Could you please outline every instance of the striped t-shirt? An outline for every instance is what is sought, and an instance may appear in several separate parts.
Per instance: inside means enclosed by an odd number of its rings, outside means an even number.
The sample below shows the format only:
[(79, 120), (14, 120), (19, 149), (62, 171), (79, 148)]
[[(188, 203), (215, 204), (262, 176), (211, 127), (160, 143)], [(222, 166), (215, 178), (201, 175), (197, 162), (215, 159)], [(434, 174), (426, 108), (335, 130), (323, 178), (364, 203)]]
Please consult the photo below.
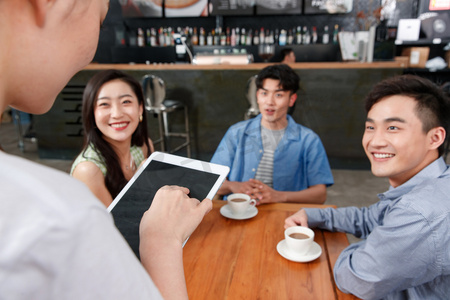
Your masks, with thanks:
[(283, 136), (285, 132), (286, 128), (279, 130), (271, 130), (261, 126), (261, 135), (263, 147), (263, 155), (259, 164), (256, 172), (255, 179), (259, 180), (269, 186), (273, 188), (273, 172), (274, 154), (279, 142)]

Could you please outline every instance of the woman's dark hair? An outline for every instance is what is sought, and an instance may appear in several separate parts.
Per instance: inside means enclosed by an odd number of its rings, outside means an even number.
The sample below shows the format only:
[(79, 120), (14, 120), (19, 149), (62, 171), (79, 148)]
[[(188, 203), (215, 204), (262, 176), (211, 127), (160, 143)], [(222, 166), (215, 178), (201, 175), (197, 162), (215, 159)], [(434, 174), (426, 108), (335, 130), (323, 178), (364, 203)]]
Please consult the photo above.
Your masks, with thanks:
[[(101, 131), (97, 127), (95, 121), (94, 110), (98, 96), (100, 90), (104, 84), (113, 80), (120, 80), (126, 83), (130, 86), (137, 97), (139, 105), (145, 106), (142, 88), (139, 82), (132, 76), (117, 70), (105, 70), (94, 75), (87, 84), (83, 94), (82, 113), (82, 120), (84, 133), (83, 154), (89, 145), (92, 144), (99, 155), (104, 161), (106, 168), (105, 185), (114, 199), (117, 195), (127, 183), (121, 167), (119, 159), (111, 144), (110, 144), (103, 139)], [(148, 139), (147, 118), (144, 110), (142, 119), (132, 136), (131, 145), (137, 146), (141, 147), (145, 145), (147, 149), (147, 157), (151, 151)]]
[[(441, 126), (446, 130), (446, 139), (448, 138), (450, 115), (450, 103), (449, 98), (445, 95), (441, 89), (429, 80), (415, 75), (402, 75), (387, 79), (375, 85), (371, 91), (367, 96), (365, 102), (365, 107), (367, 114), (374, 104), (386, 97), (397, 95), (407, 96), (416, 100), (416, 111), (417, 117), (421, 120), (423, 132), (426, 133), (433, 128)], [(445, 151), (445, 141), (438, 149), (440, 156)]]
[[(264, 68), (260, 72), (256, 78), (256, 84), (257, 90), (263, 88), (263, 84), (265, 79), (270, 79), (279, 80), (281, 88), (285, 91), (290, 91), (291, 95), (295, 93), (299, 90), (300, 86), (300, 78), (297, 74), (292, 68), (285, 64), (275, 64)], [(292, 114), (295, 107), (295, 102), (294, 106), (289, 108), (288, 114)]]

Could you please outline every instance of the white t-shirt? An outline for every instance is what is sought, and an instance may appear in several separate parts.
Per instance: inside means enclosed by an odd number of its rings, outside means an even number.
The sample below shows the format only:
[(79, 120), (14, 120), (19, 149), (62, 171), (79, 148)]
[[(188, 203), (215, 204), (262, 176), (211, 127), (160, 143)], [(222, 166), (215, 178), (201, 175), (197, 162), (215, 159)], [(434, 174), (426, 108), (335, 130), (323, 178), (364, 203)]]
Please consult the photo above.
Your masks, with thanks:
[(163, 299), (147, 273), (114, 225), (112, 217), (84, 184), (72, 178), (68, 174), (13, 156), (0, 152), (0, 299), (159, 299)]

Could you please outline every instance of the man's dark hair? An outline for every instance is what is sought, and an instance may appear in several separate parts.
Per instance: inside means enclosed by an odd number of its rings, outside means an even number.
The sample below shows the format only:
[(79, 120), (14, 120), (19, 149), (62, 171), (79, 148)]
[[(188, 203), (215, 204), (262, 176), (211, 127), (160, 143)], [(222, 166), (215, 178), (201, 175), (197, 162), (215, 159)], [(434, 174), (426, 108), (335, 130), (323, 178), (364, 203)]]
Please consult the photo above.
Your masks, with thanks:
[[(415, 75), (402, 75), (387, 79), (375, 85), (371, 91), (367, 96), (365, 100), (365, 108), (367, 113), (371, 110), (372, 106), (381, 100), (389, 96), (400, 95), (411, 97), (416, 101), (416, 115), (421, 120), (423, 132), (427, 133), (433, 128), (441, 126), (446, 130), (446, 139), (448, 138), (450, 115), (450, 100), (443, 92), (440, 88), (429, 80)], [(445, 149), (445, 142), (438, 149), (440, 155), (442, 155)]]
[(284, 60), (284, 58), (292, 52), (293, 52), (293, 49), (291, 48), (285, 48), (280, 51), (281, 59)]
[[(299, 90), (300, 84), (300, 78), (294, 70), (285, 64), (275, 64), (262, 69), (256, 78), (255, 82), (256, 84), (257, 90), (263, 88), (263, 84), (265, 79), (272, 79), (280, 81), (280, 87), (285, 91), (290, 91), (291, 95), (295, 93)], [(296, 101), (293, 106), (289, 108), (287, 114), (292, 115), (295, 109)]]
[(300, 82), (300, 78), (294, 70), (285, 64), (275, 64), (265, 68), (261, 70), (256, 79), (256, 85), (257, 89), (261, 89), (263, 87), (263, 83), (265, 79), (270, 79), (279, 80), (281, 88), (285, 91), (290, 91), (292, 95), (298, 91)]

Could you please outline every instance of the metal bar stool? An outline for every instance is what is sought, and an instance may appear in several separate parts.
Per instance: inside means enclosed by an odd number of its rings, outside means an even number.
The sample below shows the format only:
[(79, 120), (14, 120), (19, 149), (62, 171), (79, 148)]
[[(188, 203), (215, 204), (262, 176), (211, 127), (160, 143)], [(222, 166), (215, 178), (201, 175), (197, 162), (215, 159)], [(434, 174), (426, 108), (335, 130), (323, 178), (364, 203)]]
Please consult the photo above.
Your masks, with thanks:
[[(148, 113), (154, 114), (158, 117), (159, 129), (159, 139), (153, 141), (154, 144), (161, 143), (161, 151), (171, 153), (177, 152), (183, 148), (186, 148), (187, 153), (187, 157), (191, 157), (190, 140), (188, 109), (186, 105), (180, 101), (165, 99), (166, 93), (166, 89), (164, 81), (160, 77), (153, 75), (145, 75), (142, 80), (145, 102), (145, 108)], [(168, 118), (168, 114), (177, 110), (183, 110), (184, 114), (185, 132), (171, 132), (169, 129)], [(184, 142), (173, 149), (169, 150), (168, 141), (169, 137), (185, 138)]]
[(256, 116), (260, 113), (258, 103), (257, 104), (256, 91), (257, 91), (256, 82), (257, 75), (253, 75), (255, 76), (250, 77), (247, 83), (246, 90), (246, 96), (250, 105), (245, 114), (244, 118), (247, 120)]

